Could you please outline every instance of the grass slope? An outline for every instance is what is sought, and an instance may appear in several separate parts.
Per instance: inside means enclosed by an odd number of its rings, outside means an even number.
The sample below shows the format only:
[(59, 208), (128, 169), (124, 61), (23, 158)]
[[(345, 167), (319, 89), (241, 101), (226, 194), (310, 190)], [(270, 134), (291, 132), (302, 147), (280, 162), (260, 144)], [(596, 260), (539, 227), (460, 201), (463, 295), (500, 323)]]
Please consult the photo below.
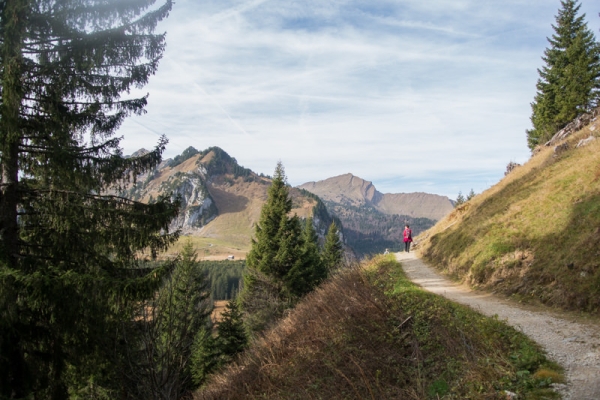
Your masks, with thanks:
[(495, 186), (456, 209), (418, 239), (420, 251), (426, 260), (442, 269), (452, 277), (463, 280), (472, 285), (565, 309), (580, 310), (596, 314), (600, 312), (600, 140), (595, 140), (589, 146), (574, 148), (581, 138), (589, 136), (590, 127), (586, 127), (567, 141), (571, 148), (556, 157), (552, 148), (545, 148), (522, 167), (518, 167)]
[(556, 394), (547, 388), (550, 382), (562, 380), (558, 367), (549, 363), (536, 345), (520, 333), (495, 319), (485, 317), (467, 308), (421, 290), (406, 279), (399, 264), (390, 256), (380, 256), (361, 269), (348, 270), (336, 276), (307, 297), (277, 326), (255, 342), (234, 365), (212, 378), (208, 385), (194, 395), (196, 399), (383, 399), (391, 398), (412, 399), (505, 399), (508, 389), (527, 399), (556, 398)]

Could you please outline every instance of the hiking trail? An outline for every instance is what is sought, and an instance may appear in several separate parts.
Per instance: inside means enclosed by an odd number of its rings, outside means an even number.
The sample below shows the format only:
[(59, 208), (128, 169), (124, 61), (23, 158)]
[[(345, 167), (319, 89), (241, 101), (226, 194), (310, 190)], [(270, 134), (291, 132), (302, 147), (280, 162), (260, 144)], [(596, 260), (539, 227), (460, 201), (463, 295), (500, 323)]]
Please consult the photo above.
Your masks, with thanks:
[(567, 385), (556, 384), (552, 386), (567, 400), (600, 400), (600, 326), (592, 323), (570, 321), (550, 311), (540, 310), (534, 307), (527, 307), (489, 293), (475, 292), (467, 286), (450, 281), (414, 255), (414, 253), (395, 253), (409, 279), (426, 290), (443, 296), (453, 301), (469, 306), (487, 316), (497, 315), (502, 320), (525, 334), (542, 346), (550, 358), (564, 367)]

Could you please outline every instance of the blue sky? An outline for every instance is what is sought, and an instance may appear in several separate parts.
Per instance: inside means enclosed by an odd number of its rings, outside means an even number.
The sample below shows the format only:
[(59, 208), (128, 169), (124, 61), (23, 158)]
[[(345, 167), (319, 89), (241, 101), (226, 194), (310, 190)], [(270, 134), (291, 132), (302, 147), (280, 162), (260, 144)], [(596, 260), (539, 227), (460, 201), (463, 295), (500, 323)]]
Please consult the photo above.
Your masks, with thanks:
[[(125, 154), (155, 145), (159, 134), (166, 134), (170, 141), (164, 156), (173, 157), (191, 145), (201, 150), (214, 145), (223, 148), (242, 165), (257, 172), (272, 174), (278, 160), (283, 161), (289, 181), (293, 186), (350, 172), (372, 182), (382, 193), (427, 192), (456, 197), (459, 191), (483, 191), (500, 180), (509, 161), (524, 163), (529, 157), (525, 134), (530, 125), (530, 104), (534, 96), (537, 71), (561, 1), (557, 0), (400, 0), (392, 1), (312, 0), (177, 0), (170, 17), (159, 25), (158, 31), (167, 31), (167, 48), (159, 70), (142, 92), (150, 94), (147, 115), (129, 118), (121, 129)], [(598, 38), (600, 23), (598, 0), (583, 0), (581, 12), (587, 13), (588, 25)]]

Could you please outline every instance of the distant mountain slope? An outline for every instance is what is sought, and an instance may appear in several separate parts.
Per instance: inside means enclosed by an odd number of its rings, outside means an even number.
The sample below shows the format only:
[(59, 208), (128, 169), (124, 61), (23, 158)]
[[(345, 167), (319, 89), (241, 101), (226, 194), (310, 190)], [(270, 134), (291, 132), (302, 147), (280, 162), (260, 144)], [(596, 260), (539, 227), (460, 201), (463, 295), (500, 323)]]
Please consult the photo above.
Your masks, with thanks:
[[(262, 206), (266, 200), (270, 179), (259, 175), (239, 165), (235, 159), (217, 146), (201, 151), (191, 147), (173, 159), (164, 160), (155, 170), (138, 177), (136, 184), (129, 187), (121, 195), (144, 202), (152, 202), (160, 196), (181, 196), (181, 211), (179, 217), (171, 223), (170, 230), (180, 229), (184, 235), (190, 236), (197, 246), (205, 246), (205, 251), (199, 255), (209, 258), (223, 258), (223, 254), (232, 254), (238, 257), (244, 257), (250, 246), (250, 241), (254, 231), (253, 226), (258, 222)], [(313, 216), (318, 234), (324, 236), (332, 218), (317, 196), (290, 187), (290, 192), (293, 202), (293, 212), (302, 217)], [(141, 154), (146, 150), (142, 149), (134, 154)], [(175, 246), (173, 251), (179, 250), (179, 246)]]
[(473, 285), (515, 296), (525, 300), (535, 300), (567, 309), (584, 310), (598, 314), (600, 310), (600, 157), (599, 122), (592, 119), (586, 126), (578, 126), (577, 132), (555, 146), (542, 147), (526, 164), (515, 169), (496, 185), (457, 208), (421, 237), (422, 253), (429, 262), (442, 268), (449, 274)]
[(316, 182), (308, 182), (298, 187), (318, 195), (325, 203), (329, 212), (339, 218), (344, 226), (348, 243), (358, 253), (363, 255), (382, 252), (387, 248), (391, 250), (398, 250), (401, 245), (404, 224), (409, 223), (415, 234), (432, 227), (437, 220), (441, 218), (453, 209), (453, 203), (446, 197), (432, 194), (418, 193), (384, 194), (380, 193), (371, 182), (362, 179), (351, 174), (347, 174)]
[(439, 220), (453, 209), (453, 204), (447, 197), (433, 194), (419, 193), (381, 194), (372, 183), (349, 173), (317, 182), (308, 182), (298, 187), (318, 195), (324, 200), (334, 202), (346, 206), (352, 206), (356, 207), (369, 206), (385, 214), (405, 215), (416, 218), (425, 218), (435, 220)]

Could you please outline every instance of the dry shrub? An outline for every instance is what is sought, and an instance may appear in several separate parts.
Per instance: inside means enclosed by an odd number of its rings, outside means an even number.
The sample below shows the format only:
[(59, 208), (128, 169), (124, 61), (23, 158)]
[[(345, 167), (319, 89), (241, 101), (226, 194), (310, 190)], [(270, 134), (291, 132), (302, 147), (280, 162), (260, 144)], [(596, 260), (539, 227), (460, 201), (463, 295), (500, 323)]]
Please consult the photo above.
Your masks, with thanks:
[(362, 270), (355, 268), (342, 272), (299, 303), (295, 309), (275, 327), (253, 343), (239, 361), (211, 379), (207, 386), (194, 395), (196, 399), (399, 399), (467, 398), (503, 399), (505, 388), (524, 394), (533, 387), (530, 378), (517, 375), (517, 371), (536, 372), (545, 360), (536, 347), (521, 334), (496, 319), (487, 318), (471, 310), (424, 291), (407, 281), (398, 263), (390, 257), (378, 257)]
[(197, 399), (286, 398), (325, 398), (329, 399), (356, 398), (419, 398), (413, 388), (402, 389), (409, 380), (408, 374), (403, 374), (404, 367), (413, 363), (415, 350), (408, 335), (402, 336), (405, 340), (391, 340), (388, 331), (390, 321), (399, 321), (396, 326), (402, 324), (402, 314), (390, 316), (386, 298), (382, 291), (366, 282), (364, 274), (356, 268), (338, 275), (306, 298), (276, 327), (257, 340), (252, 347), (237, 364), (230, 367), (222, 374), (214, 377), (207, 387), (196, 395)]
[(565, 380), (563, 376), (555, 371), (544, 368), (542, 368), (533, 375), (534, 378), (540, 380), (549, 380), (553, 383), (563, 383)]

